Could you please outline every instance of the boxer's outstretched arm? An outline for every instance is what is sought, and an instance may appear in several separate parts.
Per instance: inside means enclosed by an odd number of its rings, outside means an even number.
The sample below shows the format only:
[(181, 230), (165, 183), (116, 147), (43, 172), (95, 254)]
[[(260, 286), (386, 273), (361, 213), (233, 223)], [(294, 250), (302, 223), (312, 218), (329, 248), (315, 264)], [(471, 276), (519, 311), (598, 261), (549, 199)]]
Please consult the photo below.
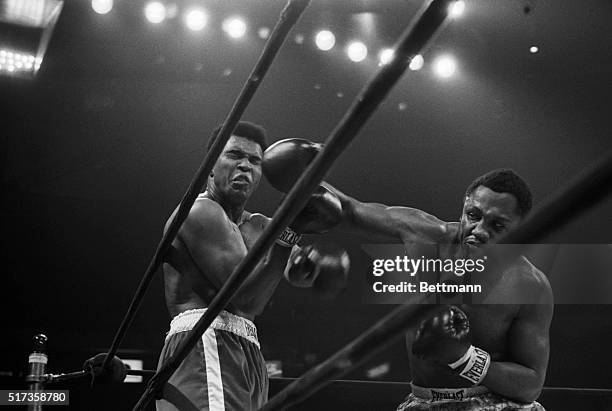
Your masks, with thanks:
[(397, 206), (388, 206), (383, 204), (362, 202), (349, 196), (327, 183), (323, 184), (340, 198), (343, 209), (343, 219), (339, 228), (341, 230), (379, 241), (395, 241), (400, 240), (405, 243), (430, 242), (448, 243), (450, 227), (451, 223), (445, 222), (423, 211), (414, 208)]
[(553, 302), (552, 293), (549, 287), (542, 287), (542, 304), (536, 304), (522, 305), (518, 316), (514, 321), (508, 336), (509, 352), (512, 358), (513, 362), (501, 362), (493, 361), (482, 383), (492, 391), (511, 399), (528, 403), (534, 401), (539, 397), (544, 383), (550, 350), (549, 341), (549, 329), (553, 311)]

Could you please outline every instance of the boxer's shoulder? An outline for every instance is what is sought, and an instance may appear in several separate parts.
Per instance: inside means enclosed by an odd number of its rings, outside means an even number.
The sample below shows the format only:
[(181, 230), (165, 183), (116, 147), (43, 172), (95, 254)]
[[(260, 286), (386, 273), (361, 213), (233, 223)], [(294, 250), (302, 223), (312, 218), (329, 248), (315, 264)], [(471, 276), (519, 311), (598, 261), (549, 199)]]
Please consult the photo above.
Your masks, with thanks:
[(530, 303), (552, 303), (552, 291), (550, 283), (546, 275), (534, 265), (525, 257), (521, 256), (518, 260), (505, 271), (505, 276), (512, 279), (516, 287), (513, 287), (520, 293), (523, 298), (528, 297)]

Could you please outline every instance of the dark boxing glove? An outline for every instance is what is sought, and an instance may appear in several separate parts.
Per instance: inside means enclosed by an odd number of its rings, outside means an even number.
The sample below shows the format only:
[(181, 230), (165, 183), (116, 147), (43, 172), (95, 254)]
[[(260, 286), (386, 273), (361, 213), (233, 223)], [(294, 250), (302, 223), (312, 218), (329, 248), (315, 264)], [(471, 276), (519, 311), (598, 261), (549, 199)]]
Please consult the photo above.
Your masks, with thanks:
[(323, 146), (305, 139), (295, 138), (280, 140), (270, 146), (263, 154), (262, 169), (263, 174), (273, 187), (280, 191), (285, 193), (289, 192), (298, 179), (311, 162)]
[(320, 185), (313, 193), (305, 206), (290, 225), (296, 232), (303, 234), (321, 234), (327, 232), (341, 221), (342, 217), (342, 205), (340, 200), (332, 191)]
[[(287, 193), (292, 187), (323, 146), (304, 139), (291, 138), (278, 141), (270, 146), (263, 155), (262, 169), (265, 176), (272, 185), (280, 191)], [(342, 206), (339, 198), (327, 188), (319, 186), (315, 191), (306, 205), (277, 241), (282, 246), (293, 246), (298, 242), (302, 234), (320, 234), (327, 231), (339, 223), (342, 217)]]
[(327, 232), (341, 221), (343, 211), (340, 199), (332, 191), (320, 185), (311, 196), (308, 202), (296, 217), (289, 227), (286, 228), (277, 241), (279, 245), (290, 247), (298, 243), (301, 238), (301, 234), (321, 234)]
[(107, 354), (105, 353), (100, 353), (93, 357), (86, 360), (83, 365), (83, 370), (89, 372), (95, 380), (97, 382), (105, 383), (118, 382), (123, 382), (127, 374), (127, 367), (118, 357), (114, 356), (106, 369), (102, 367)]
[(329, 247), (323, 248), (317, 245), (308, 245), (298, 249), (290, 256), (289, 263), (284, 274), (286, 279), (293, 285), (297, 287), (312, 287), (321, 295), (326, 298), (333, 298), (346, 288), (348, 273), (350, 266), (350, 260), (346, 251), (335, 247)]
[(474, 384), (479, 384), (484, 378), (490, 364), (490, 355), (485, 351), (471, 345), (469, 339), (469, 322), (466, 314), (457, 307), (449, 306), (434, 316), (422, 322), (417, 331), (411, 352), (417, 357), (426, 360), (433, 361), (447, 365), (461, 376)]

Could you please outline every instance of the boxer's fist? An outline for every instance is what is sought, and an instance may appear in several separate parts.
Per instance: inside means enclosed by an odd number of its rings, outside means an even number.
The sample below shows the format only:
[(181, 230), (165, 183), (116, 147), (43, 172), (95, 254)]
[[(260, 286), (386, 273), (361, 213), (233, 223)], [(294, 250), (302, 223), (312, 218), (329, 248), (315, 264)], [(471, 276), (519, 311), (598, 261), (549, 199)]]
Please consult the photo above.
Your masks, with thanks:
[(312, 287), (325, 298), (332, 298), (339, 294), (346, 286), (350, 262), (348, 255), (345, 250), (328, 248), (324, 249), (316, 245), (308, 245), (295, 250), (290, 257), (288, 265), (285, 271), (285, 278), (293, 285), (297, 287)]
[(327, 232), (341, 221), (342, 217), (342, 205), (339, 198), (332, 192), (325, 187), (319, 186), (311, 196), (309, 200), (305, 206), (289, 226), (296, 232), (302, 234), (321, 234)]
[(298, 179), (311, 162), (322, 147), (322, 145), (308, 140), (297, 138), (290, 138), (288, 139), (280, 140), (269, 147), (263, 154), (262, 169), (264, 175), (273, 187), (282, 192), (289, 192)]
[(105, 370), (102, 366), (107, 355), (106, 353), (100, 353), (93, 357), (86, 360), (83, 365), (83, 370), (92, 374), (96, 382), (106, 383), (115, 382), (123, 382), (127, 374), (127, 367), (118, 357), (114, 356)]
[(451, 364), (462, 358), (471, 346), (468, 336), (469, 332), (469, 322), (466, 314), (458, 308), (454, 306), (449, 306), (444, 309), (432, 317), (423, 321), (418, 328), (412, 348), (412, 352), (416, 357), (427, 360), (435, 361), (446, 365)]
[(347, 287), (348, 277), (350, 266), (350, 259), (346, 251), (338, 247), (326, 250), (319, 262), (319, 274), (315, 278), (313, 285), (314, 290), (322, 297), (326, 299), (332, 299), (339, 295)]

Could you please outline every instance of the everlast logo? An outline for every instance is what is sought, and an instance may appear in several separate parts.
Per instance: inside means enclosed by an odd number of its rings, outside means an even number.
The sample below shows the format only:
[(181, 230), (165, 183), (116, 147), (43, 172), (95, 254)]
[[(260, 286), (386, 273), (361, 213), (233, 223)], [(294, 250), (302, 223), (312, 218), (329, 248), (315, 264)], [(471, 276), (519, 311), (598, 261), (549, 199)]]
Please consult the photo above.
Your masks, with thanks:
[(477, 384), (484, 372), (485, 367), (487, 362), (488, 356), (486, 352), (476, 348), (475, 351), (475, 360), (469, 369), (465, 370), (461, 373), (462, 376)]
[(453, 400), (457, 400), (459, 401), (463, 400), (464, 396), (464, 390), (460, 390), (448, 392), (444, 392), (432, 390), (430, 390), (432, 398), (432, 401)]
[(257, 338), (257, 334), (256, 329), (255, 327), (247, 323), (245, 323), (245, 328), (248, 336)]

